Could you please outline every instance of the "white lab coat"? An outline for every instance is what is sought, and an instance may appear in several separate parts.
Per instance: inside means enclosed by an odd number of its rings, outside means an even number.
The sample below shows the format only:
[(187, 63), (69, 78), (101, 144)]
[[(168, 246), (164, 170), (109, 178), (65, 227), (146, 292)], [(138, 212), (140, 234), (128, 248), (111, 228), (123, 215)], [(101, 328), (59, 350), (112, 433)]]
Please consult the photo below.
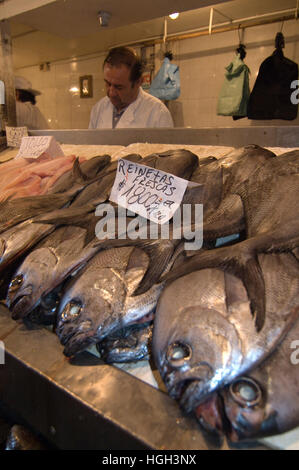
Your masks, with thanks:
[(38, 107), (30, 102), (22, 102), (16, 101), (16, 107), (17, 127), (26, 127), (29, 129), (48, 129), (49, 125), (45, 118), (42, 114)]
[[(147, 93), (141, 88), (140, 88), (137, 99), (127, 107), (117, 124), (115, 128), (139, 128), (162, 127), (168, 127), (172, 128), (174, 126), (172, 118), (169, 111), (162, 101)], [(112, 129), (113, 106), (109, 98), (106, 96), (94, 105), (91, 111), (89, 129)]]

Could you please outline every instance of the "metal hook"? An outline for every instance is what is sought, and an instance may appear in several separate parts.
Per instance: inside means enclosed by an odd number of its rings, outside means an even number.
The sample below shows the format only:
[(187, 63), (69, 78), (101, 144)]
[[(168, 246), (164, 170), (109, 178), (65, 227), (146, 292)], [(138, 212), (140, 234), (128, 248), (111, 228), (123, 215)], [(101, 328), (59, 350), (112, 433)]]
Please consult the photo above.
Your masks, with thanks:
[(166, 47), (167, 31), (167, 17), (164, 17), (164, 31), (163, 40), (164, 52), (166, 51)]
[(238, 33), (239, 43), (243, 42), (241, 41), (240, 32), (241, 25), (239, 23), (238, 27), (238, 31), (237, 29)]
[[(239, 44), (242, 44), (244, 41), (244, 34), (245, 28), (240, 26), (242, 25), (240, 23), (238, 26), (238, 30), (237, 30), (238, 32)], [(242, 33), (239, 32), (242, 30)]]

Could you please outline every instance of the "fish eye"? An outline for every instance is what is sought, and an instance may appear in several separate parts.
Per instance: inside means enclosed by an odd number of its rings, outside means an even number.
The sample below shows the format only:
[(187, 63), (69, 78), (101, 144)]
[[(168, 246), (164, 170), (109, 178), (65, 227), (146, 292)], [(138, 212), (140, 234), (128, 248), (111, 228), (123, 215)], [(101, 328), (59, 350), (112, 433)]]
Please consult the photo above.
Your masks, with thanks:
[(23, 281), (23, 275), (16, 275), (18, 276), (14, 277), (10, 283), (9, 288), (9, 292), (12, 292), (18, 289), (22, 285)]
[(61, 315), (61, 319), (66, 321), (68, 320), (72, 320), (78, 317), (80, 314), (82, 307), (82, 303), (78, 300), (73, 300), (69, 302), (64, 309)]
[(262, 392), (260, 386), (253, 380), (245, 377), (241, 377), (236, 380), (230, 384), (229, 391), (234, 401), (235, 401), (242, 406), (252, 407), (256, 405), (261, 402), (262, 396)]
[(192, 355), (192, 351), (190, 346), (186, 344), (178, 342), (169, 345), (166, 356), (167, 360), (172, 366), (176, 367), (180, 367), (186, 362), (184, 361), (190, 360), (190, 359)]

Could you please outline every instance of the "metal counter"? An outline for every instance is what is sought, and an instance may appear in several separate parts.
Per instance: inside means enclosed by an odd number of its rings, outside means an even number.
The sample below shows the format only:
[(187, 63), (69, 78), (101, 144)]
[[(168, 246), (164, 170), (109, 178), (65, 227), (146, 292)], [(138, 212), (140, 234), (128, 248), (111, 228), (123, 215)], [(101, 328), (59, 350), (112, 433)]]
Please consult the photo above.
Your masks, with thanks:
[(256, 144), (261, 146), (280, 147), (299, 147), (299, 126), (276, 126), (260, 127), (250, 126), (234, 128), (229, 127), (219, 128), (202, 128), (198, 129), (188, 128), (179, 128), (163, 129), (159, 128), (141, 129), (83, 130), (50, 130), (30, 131), (28, 135), (53, 135), (58, 142), (66, 144), (87, 144), (92, 145), (96, 144), (111, 145), (127, 145), (138, 142), (175, 144), (227, 146), (239, 147), (251, 144)]
[[(5, 348), (5, 363), (0, 366), (0, 401), (5, 408), (20, 416), (30, 427), (60, 449), (65, 450), (173, 450), (202, 450), (213, 449), (224, 450), (233, 449), (224, 441), (220, 443), (203, 434), (194, 418), (186, 415), (179, 409), (178, 404), (165, 393), (147, 384), (135, 377), (113, 366), (105, 364), (95, 356), (85, 351), (71, 361), (64, 356), (57, 336), (46, 328), (29, 329), (21, 323), (12, 320), (6, 308), (1, 304), (0, 313), (0, 338)], [(266, 448), (253, 442), (251, 445), (239, 445), (233, 448)]]

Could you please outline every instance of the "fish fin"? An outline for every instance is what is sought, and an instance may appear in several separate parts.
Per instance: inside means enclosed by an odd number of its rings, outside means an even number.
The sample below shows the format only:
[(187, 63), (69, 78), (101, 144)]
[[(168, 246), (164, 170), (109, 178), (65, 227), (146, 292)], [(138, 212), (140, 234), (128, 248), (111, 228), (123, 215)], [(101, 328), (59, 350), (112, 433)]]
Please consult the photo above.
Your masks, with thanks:
[(243, 271), (241, 276), (249, 298), (250, 302), (250, 307), (254, 317), (255, 325), (257, 332), (261, 331), (264, 325), (265, 321), (265, 286), (264, 279), (259, 263), (255, 257), (251, 257), (246, 263), (242, 271)]
[(165, 240), (145, 241), (139, 242), (138, 246), (146, 252), (150, 258), (149, 268), (147, 270), (136, 290), (134, 291), (133, 296), (140, 295), (144, 293), (160, 280), (161, 275), (167, 267), (171, 259), (174, 252), (174, 246), (170, 240), (164, 239)]
[(79, 158), (80, 157), (76, 157), (72, 168), (72, 172), (74, 179), (74, 181), (80, 181), (80, 182), (89, 180), (88, 176), (84, 174), (80, 165)]
[(68, 195), (70, 203), (74, 200), (77, 195), (87, 186), (100, 178), (101, 178), (101, 173), (100, 173), (93, 178), (89, 178), (82, 170), (80, 166), (79, 159), (80, 158), (76, 157), (72, 169), (73, 179), (73, 183), (71, 187), (65, 191), (65, 194)]

